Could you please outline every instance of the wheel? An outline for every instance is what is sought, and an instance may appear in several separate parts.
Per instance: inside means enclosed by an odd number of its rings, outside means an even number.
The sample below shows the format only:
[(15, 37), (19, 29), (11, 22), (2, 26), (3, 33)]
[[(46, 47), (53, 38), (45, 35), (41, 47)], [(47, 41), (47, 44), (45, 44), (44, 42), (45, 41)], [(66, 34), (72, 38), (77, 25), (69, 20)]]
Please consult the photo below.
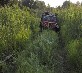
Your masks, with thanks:
[(42, 24), (40, 21), (40, 27), (39, 25), (40, 29), (40, 31), (41, 33), (43, 29)]
[(58, 25), (55, 27), (55, 31), (58, 32), (60, 31), (60, 27)]

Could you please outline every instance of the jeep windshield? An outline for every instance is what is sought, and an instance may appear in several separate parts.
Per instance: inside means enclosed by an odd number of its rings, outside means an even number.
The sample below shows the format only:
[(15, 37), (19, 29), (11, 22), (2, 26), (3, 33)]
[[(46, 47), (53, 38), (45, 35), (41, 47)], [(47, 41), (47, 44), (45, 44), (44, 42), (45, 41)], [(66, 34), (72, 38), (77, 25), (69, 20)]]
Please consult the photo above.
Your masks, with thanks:
[(43, 21), (55, 22), (56, 22), (56, 18), (57, 17), (48, 15), (43, 17)]

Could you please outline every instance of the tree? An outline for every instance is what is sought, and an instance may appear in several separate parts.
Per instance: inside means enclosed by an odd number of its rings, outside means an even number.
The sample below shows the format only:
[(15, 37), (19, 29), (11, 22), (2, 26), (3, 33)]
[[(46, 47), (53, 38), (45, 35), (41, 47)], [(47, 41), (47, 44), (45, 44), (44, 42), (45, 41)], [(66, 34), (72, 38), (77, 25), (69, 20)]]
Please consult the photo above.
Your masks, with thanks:
[(3, 6), (8, 4), (10, 0), (0, 0), (0, 5)]
[(49, 4), (48, 3), (47, 10), (48, 11), (50, 12), (51, 10), (51, 8)]
[(65, 1), (62, 6), (64, 8), (66, 8), (70, 6), (70, 1)]
[(10, 6), (14, 4), (17, 4), (18, 2), (18, 0), (0, 0), (0, 5), (4, 7), (4, 6), (9, 4)]
[(22, 0), (22, 5), (24, 6), (28, 6), (26, 7), (32, 8), (32, 7), (34, 4), (34, 0)]
[(46, 6), (44, 1), (42, 1), (34, 0), (36, 1), (32, 0), (22, 0), (22, 5), (30, 8), (31, 10), (31, 8), (34, 9), (44, 10)]
[(59, 9), (61, 9), (61, 6), (56, 7)]
[(76, 6), (80, 6), (81, 5), (79, 1), (77, 1), (76, 4)]

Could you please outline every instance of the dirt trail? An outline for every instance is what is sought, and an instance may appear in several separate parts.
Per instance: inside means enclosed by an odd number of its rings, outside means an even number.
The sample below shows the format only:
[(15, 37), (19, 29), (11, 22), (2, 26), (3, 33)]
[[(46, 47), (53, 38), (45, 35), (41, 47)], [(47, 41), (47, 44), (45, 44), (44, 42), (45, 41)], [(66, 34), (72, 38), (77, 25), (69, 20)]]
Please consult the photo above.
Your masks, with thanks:
[(62, 72), (63, 73), (69, 73), (70, 70), (69, 65), (68, 57), (67, 53), (67, 49), (65, 47), (65, 43), (63, 39), (62, 40), (61, 32), (58, 33), (59, 41), (60, 49), (60, 53), (59, 53), (62, 58), (61, 59), (62, 70), (61, 68)]

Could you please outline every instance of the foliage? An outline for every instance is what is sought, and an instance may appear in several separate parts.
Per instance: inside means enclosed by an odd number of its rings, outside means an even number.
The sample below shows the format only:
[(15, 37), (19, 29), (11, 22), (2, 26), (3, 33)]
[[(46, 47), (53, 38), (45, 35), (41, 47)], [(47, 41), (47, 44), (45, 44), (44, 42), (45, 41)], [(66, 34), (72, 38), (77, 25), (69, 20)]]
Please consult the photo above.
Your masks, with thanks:
[[(31, 37), (32, 33), (38, 31), (38, 29), (36, 29), (36, 30), (33, 28), (36, 28), (37, 21), (36, 20), (35, 22), (36, 18), (34, 20), (34, 17), (29, 13), (30, 12), (26, 10), (28, 9), (21, 10), (18, 6), (14, 5), (13, 7), (4, 7), (0, 8), (0, 17), (1, 15), (0, 22), (0, 60), (6, 64), (4, 71), (5, 72), (6, 72), (10, 73), (12, 71), (12, 67), (13, 67), (12, 63), (8, 63), (8, 65), (6, 60), (7, 56), (8, 56), (12, 54), (15, 54), (16, 55), (17, 52), (24, 50), (27, 44), (27, 43)], [(13, 62), (14, 59), (12, 59)], [(30, 29), (33, 29), (35, 30), (33, 30)], [(13, 58), (14, 58), (14, 56), (12, 57)], [(7, 68), (7, 72), (6, 70)], [(38, 21), (38, 18), (37, 19)], [(4, 65), (3, 66), (4, 68)], [(11, 68), (11, 71), (10, 70)]]
[[(81, 73), (82, 71), (82, 49), (81, 51), (82, 45), (82, 6), (78, 5), (80, 6), (70, 3), (70, 5), (69, 6), (69, 1), (61, 7), (57, 8), (53, 8), (49, 6), (45, 6), (45, 3), (40, 1), (36, 1), (32, 0), (27, 0), (29, 1), (32, 3), (30, 8), (26, 3), (27, 7), (22, 6), (20, 7), (16, 6), (18, 5), (9, 6), (5, 6), (0, 8), (0, 69), (5, 73), (11, 73), (15, 70), (16, 71), (12, 73), (61, 73), (65, 71), (65, 73)], [(52, 12), (53, 14), (57, 13), (58, 15), (58, 23), (61, 28), (61, 30), (59, 33), (55, 33), (54, 31), (48, 29), (43, 31), (44, 32), (39, 32), (39, 25), (41, 13), (46, 10), (48, 10)], [(9, 58), (9, 56), (10, 56), (12, 57)], [(10, 59), (6, 60), (8, 58)], [(64, 6), (65, 8), (62, 7)], [(42, 8), (43, 6), (43, 10)], [(32, 6), (33, 5), (35, 6)]]
[[(60, 71), (61, 71), (60, 68), (61, 68), (61, 64), (59, 63), (62, 63), (56, 60), (59, 59), (58, 48), (59, 48), (58, 45), (58, 39), (57, 34), (53, 31), (49, 31), (49, 30), (47, 31), (49, 32), (45, 31), (39, 35), (36, 36), (39, 38), (36, 39), (28, 45), (29, 47), (25, 50), (21, 52), (18, 58), (18, 63), (19, 61), (18, 65), (19, 65), (18, 73), (25, 73), (23, 72), (28, 73), (39, 73), (37, 72), (42, 73), (54, 73), (54, 69), (56, 73), (58, 69)], [(55, 56), (55, 60), (54, 58)]]
[(67, 55), (69, 60), (70, 66), (70, 70), (71, 68), (70, 72), (73, 73), (73, 72), (76, 73), (81, 73), (82, 71), (81, 70), (82, 66), (81, 59), (81, 53), (82, 55), (81, 51), (81, 47), (82, 47), (81, 43), (82, 39), (81, 41), (82, 35), (82, 27), (81, 29), (82, 20), (81, 22), (82, 16), (82, 11), (81, 13), (82, 7), (81, 6), (77, 7), (79, 6), (70, 6), (70, 8), (66, 8), (66, 9), (61, 8), (61, 10), (57, 9), (59, 10), (56, 10), (54, 11), (58, 13), (59, 23), (61, 27), (61, 31), (59, 32), (61, 32), (61, 36), (62, 40), (64, 43), (64, 47), (67, 51)]

